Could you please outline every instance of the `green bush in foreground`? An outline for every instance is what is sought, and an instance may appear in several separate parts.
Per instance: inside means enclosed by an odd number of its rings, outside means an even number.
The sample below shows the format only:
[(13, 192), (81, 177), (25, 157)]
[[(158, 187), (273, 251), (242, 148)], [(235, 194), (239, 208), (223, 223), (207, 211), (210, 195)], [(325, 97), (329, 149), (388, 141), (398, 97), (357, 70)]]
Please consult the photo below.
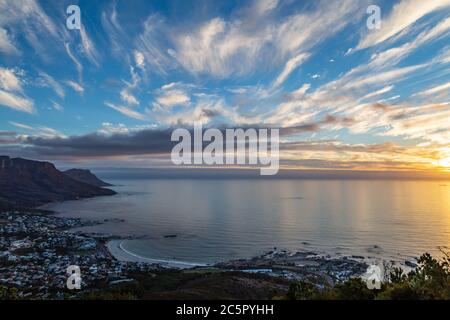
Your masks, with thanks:
[(434, 259), (431, 255), (427, 253), (421, 256), (418, 260), (418, 267), (407, 274), (406, 275), (400, 267), (394, 267), (390, 269), (386, 281), (379, 290), (369, 290), (365, 282), (359, 278), (354, 278), (338, 284), (332, 287), (327, 287), (320, 289), (310, 282), (304, 281), (299, 281), (291, 284), (287, 297), (289, 299), (327, 299), (350, 300), (371, 300), (375, 299), (386, 300), (415, 299), (413, 300), (450, 300), (450, 257), (449, 253), (443, 252), (444, 256), (441, 261)]
[(0, 285), (0, 300), (15, 300), (19, 299), (18, 292), (19, 291), (15, 288), (10, 288), (3, 285)]

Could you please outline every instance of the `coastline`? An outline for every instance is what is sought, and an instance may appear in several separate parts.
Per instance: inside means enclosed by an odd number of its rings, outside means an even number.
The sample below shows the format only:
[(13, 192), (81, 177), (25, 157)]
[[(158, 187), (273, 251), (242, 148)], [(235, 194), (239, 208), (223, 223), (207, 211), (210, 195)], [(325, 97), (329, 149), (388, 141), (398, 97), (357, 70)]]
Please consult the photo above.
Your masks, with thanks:
[[(321, 255), (311, 251), (293, 252), (274, 249), (261, 255), (246, 259), (232, 260), (214, 264), (205, 264), (143, 257), (127, 250), (123, 244), (128, 238), (95, 235), (81, 232), (73, 232), (73, 228), (80, 227), (91, 223), (78, 218), (72, 218), (11, 212), (0, 214), (0, 249), (0, 262), (4, 260), (4, 265), (0, 266), (1, 284), (18, 288), (18, 297), (28, 298), (45, 299), (51, 298), (63, 299), (65, 294), (74, 299), (82, 298), (90, 294), (99, 294), (99, 283), (106, 291), (112, 290), (122, 283), (133, 285), (149, 277), (158, 279), (159, 283), (165, 283), (168, 277), (182, 288), (188, 283), (194, 290), (200, 290), (200, 295), (195, 297), (203, 297), (204, 290), (210, 290), (208, 294), (213, 294), (224, 287), (210, 288), (223, 280), (226, 288), (236, 289), (246, 299), (254, 297), (255, 286), (261, 290), (261, 297), (273, 297), (273, 291), (269, 292), (267, 288), (279, 289), (283, 286), (282, 295), (287, 294), (289, 288), (288, 284), (308, 280), (319, 286), (333, 286), (338, 283), (354, 278), (362, 278), (368, 269), (368, 263), (349, 257), (336, 258)], [(68, 265), (80, 266), (83, 282), (84, 292), (67, 292), (66, 283)], [(158, 290), (153, 293), (155, 297), (162, 297)], [(235, 298), (236, 291), (232, 291), (231, 297)], [(173, 295), (180, 294), (176, 288)]]
[(123, 247), (123, 239), (115, 239), (113, 240), (109, 240), (105, 245), (109, 252), (115, 259), (119, 261), (140, 263), (153, 264), (163, 267), (169, 268), (182, 269), (186, 269), (198, 267), (207, 267), (212, 265), (206, 264), (185, 262), (181, 261), (172, 260), (158, 259), (143, 257), (139, 255), (133, 253)]
[[(266, 267), (270, 268), (274, 266), (278, 269), (288, 269), (293, 265), (295, 270), (299, 271), (305, 267), (310, 267), (311, 265), (320, 266), (318, 269), (329, 264), (333, 265), (333, 269), (339, 270), (338, 274), (345, 273), (345, 269), (349, 266), (348, 262), (355, 263), (365, 267), (372, 264), (379, 265), (387, 263), (400, 267), (405, 270), (409, 270), (417, 265), (417, 257), (408, 258), (402, 261), (398, 260), (388, 260), (388, 258), (376, 257), (372, 255), (364, 255), (359, 253), (342, 255), (324, 251), (318, 251), (310, 248), (298, 251), (289, 251), (282, 248), (271, 251), (262, 251), (259, 254), (239, 259), (235, 259), (231, 258), (226, 260), (209, 263), (182, 261), (175, 258), (159, 258), (151, 256), (143, 256), (127, 249), (124, 242), (133, 239), (139, 239), (139, 237), (128, 234), (121, 234), (112, 230), (86, 230), (86, 228), (95, 225), (104, 225), (111, 222), (120, 224), (124, 222), (123, 218), (118, 218), (94, 220), (79, 216), (77, 217), (86, 223), (82, 228), (71, 228), (71, 232), (83, 234), (90, 237), (98, 238), (103, 238), (101, 245), (111, 256), (115, 260), (122, 263), (133, 263), (168, 269), (184, 269), (207, 268), (211, 267), (230, 270), (263, 269)], [(62, 218), (76, 218), (67, 215), (61, 217), (59, 209), (51, 208), (50, 215)], [(354, 275), (359, 276), (363, 273), (362, 270), (354, 270), (347, 273)], [(50, 203), (39, 208), (48, 210)], [(334, 269), (334, 265), (340, 266)], [(323, 273), (327, 270), (321, 270)], [(74, 201), (82, 201), (82, 199)]]
[[(365, 266), (373, 264), (379, 265), (385, 262), (389, 262), (406, 270), (413, 268), (418, 260), (414, 258), (402, 261), (396, 261), (364, 255), (334, 255), (330, 253), (311, 250), (305, 250), (288, 252), (282, 249), (268, 254), (268, 252), (261, 252), (261, 255), (251, 256), (240, 259), (230, 259), (213, 263), (207, 263), (182, 261), (173, 259), (161, 259), (153, 257), (146, 257), (133, 252), (124, 247), (124, 241), (140, 238), (127, 235), (122, 235), (113, 231), (109, 232), (92, 232), (92, 230), (85, 230), (85, 228), (95, 225), (103, 225), (107, 222), (112, 222), (108, 220), (95, 220), (84, 218), (79, 218), (85, 223), (81, 229), (77, 227), (70, 228), (71, 232), (83, 234), (90, 237), (99, 238), (103, 238), (102, 245), (107, 252), (118, 262), (144, 264), (154, 267), (158, 267), (168, 269), (187, 269), (217, 267), (232, 270), (237, 270), (250, 268), (255, 268), (259, 269), (263, 266), (277, 265), (279, 267), (286, 267), (287, 261), (289, 261), (297, 267), (306, 266), (313, 264), (321, 265), (326, 264), (331, 260), (333, 264), (345, 261), (353, 261)], [(59, 210), (47, 210), (47, 214), (64, 219), (71, 219), (71, 217), (61, 217)], [(122, 220), (118, 219), (114, 222), (122, 223)], [(44, 205), (39, 208), (46, 208)]]

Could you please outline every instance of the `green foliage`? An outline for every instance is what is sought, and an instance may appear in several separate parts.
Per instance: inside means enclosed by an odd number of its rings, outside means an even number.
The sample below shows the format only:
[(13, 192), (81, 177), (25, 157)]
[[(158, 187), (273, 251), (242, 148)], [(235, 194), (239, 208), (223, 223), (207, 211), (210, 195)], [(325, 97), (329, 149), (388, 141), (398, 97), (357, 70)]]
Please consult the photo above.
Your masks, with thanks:
[(18, 300), (19, 298), (18, 294), (18, 290), (15, 288), (8, 287), (1, 285), (0, 286), (0, 300)]
[(374, 299), (377, 292), (376, 290), (372, 290), (368, 289), (367, 285), (362, 279), (358, 278), (353, 278), (346, 281), (338, 284), (334, 287), (334, 291), (337, 299), (342, 300), (370, 300)]
[(423, 299), (427, 300), (434, 299), (441, 299), (450, 300), (450, 257), (448, 253), (443, 252), (444, 256), (441, 261), (437, 260), (427, 253), (421, 256), (418, 261), (419, 266), (407, 274), (404, 274), (402, 270), (397, 267), (390, 275), (390, 282), (386, 284), (384, 292), (378, 296), (379, 299)]
[(142, 299), (143, 294), (143, 290), (141, 286), (136, 283), (129, 283), (131, 284), (118, 285), (110, 287), (111, 288), (91, 292), (83, 297), (86, 299), (89, 300), (129, 300)]
[(318, 289), (315, 286), (315, 285), (307, 281), (299, 281), (294, 283), (293, 283), (289, 286), (289, 290), (287, 295), (288, 299), (295, 300), (304, 300), (309, 299), (313, 297), (319, 293)]
[(385, 300), (427, 300), (431, 299), (450, 300), (450, 256), (448, 252), (443, 252), (444, 257), (439, 261), (427, 253), (421, 256), (418, 260), (418, 266), (406, 275), (400, 267), (394, 267), (389, 270), (387, 282), (383, 284), (380, 290), (372, 290), (368, 289), (366, 284), (361, 278), (354, 278), (332, 286), (325, 287), (319, 290), (315, 285), (307, 281), (301, 281), (291, 284), (287, 297), (289, 299), (319, 299), (326, 300), (330, 299), (347, 300), (370, 300), (374, 299)]
[(398, 284), (402, 283), (407, 280), (407, 278), (403, 271), (400, 267), (394, 267), (390, 273), (389, 277), (388, 281), (389, 280), (394, 284)]

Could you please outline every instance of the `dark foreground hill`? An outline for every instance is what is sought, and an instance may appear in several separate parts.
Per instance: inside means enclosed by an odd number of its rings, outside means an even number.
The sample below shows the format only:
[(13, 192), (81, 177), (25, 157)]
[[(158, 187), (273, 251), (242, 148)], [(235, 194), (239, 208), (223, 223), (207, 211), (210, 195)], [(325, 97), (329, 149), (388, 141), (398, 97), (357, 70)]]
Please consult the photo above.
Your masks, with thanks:
[(35, 161), (18, 158), (10, 158), (6, 156), (0, 156), (0, 209), (25, 208), (33, 208), (54, 201), (61, 201), (107, 195), (115, 195), (114, 191), (78, 181), (56, 169), (52, 163)]
[(82, 169), (70, 169), (62, 172), (75, 180), (95, 186), (100, 187), (105, 187), (112, 186), (112, 185), (103, 181), (93, 174), (90, 170)]

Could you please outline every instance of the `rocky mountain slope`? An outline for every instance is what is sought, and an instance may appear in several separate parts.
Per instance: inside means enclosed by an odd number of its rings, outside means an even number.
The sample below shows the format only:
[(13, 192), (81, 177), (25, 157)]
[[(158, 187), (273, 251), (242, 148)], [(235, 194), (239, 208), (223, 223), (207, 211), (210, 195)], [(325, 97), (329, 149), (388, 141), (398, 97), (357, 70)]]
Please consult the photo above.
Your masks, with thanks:
[(93, 174), (90, 170), (82, 169), (70, 169), (62, 172), (75, 180), (95, 186), (99, 187), (103, 187), (112, 186), (112, 185), (103, 181)]
[(31, 208), (55, 201), (73, 200), (81, 198), (117, 194), (112, 190), (103, 188), (76, 180), (56, 169), (52, 163), (29, 160), (18, 158), (12, 158), (5, 156), (0, 156), (0, 208)]

